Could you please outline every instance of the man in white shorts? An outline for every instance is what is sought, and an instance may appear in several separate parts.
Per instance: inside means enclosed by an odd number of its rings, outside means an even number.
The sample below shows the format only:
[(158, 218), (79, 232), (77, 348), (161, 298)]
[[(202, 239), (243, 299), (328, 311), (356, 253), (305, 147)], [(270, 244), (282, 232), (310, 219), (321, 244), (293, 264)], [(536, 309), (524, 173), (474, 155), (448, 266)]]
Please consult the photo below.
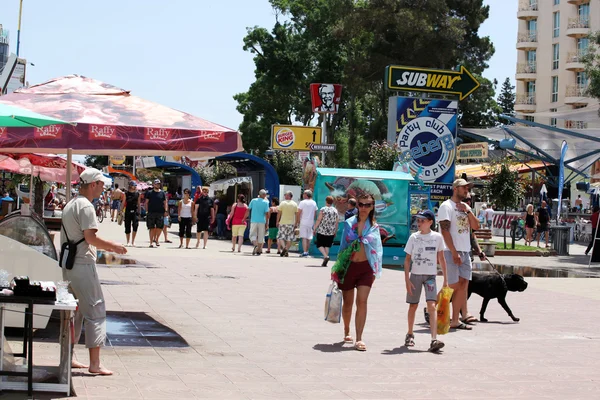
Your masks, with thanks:
[(314, 194), (309, 190), (304, 190), (304, 200), (301, 201), (298, 207), (299, 211), (298, 218), (300, 222), (300, 238), (302, 239), (303, 251), (300, 257), (308, 257), (310, 243), (313, 238), (313, 227), (315, 220), (315, 216), (318, 209), (316, 202), (312, 199)]
[(467, 304), (468, 284), (472, 277), (472, 268), (470, 256), (471, 247), (470, 234), (471, 229), (479, 229), (479, 221), (470, 208), (464, 201), (468, 196), (472, 184), (463, 179), (456, 179), (453, 184), (453, 194), (452, 198), (442, 203), (438, 211), (438, 218), (445, 245), (444, 255), (447, 265), (447, 278), (449, 286), (455, 291), (452, 302), (452, 314), (451, 329), (472, 330), (470, 326), (459, 320), (460, 309), (464, 307), (465, 315), (465, 320), (469, 321), (469, 316), (467, 312)]

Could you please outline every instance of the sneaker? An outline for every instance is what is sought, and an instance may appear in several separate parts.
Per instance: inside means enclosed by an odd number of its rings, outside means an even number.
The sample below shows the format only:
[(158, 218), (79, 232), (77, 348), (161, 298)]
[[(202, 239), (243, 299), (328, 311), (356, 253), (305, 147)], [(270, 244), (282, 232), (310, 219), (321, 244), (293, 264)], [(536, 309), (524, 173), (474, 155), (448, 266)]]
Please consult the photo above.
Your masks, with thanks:
[(445, 345), (444, 343), (438, 340), (432, 340), (430, 346), (431, 347), (427, 350), (430, 352), (437, 352), (442, 349)]
[(303, 258), (308, 257), (309, 255), (309, 254), (305, 252), (301, 254), (300, 257)]

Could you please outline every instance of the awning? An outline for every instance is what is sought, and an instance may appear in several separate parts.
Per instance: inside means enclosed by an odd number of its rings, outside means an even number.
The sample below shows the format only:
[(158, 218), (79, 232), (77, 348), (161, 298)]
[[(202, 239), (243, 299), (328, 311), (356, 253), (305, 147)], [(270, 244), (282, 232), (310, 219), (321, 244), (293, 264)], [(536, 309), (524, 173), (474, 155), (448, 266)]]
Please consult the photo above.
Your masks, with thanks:
[(213, 182), (210, 186), (211, 191), (226, 191), (230, 187), (234, 186), (238, 184), (246, 183), (252, 185), (252, 178), (248, 176), (243, 177), (237, 177), (225, 179)]
[[(488, 174), (485, 170), (483, 164), (456, 164), (455, 168), (456, 174), (460, 176), (464, 173), (470, 178), (484, 179), (488, 177)], [(530, 163), (524, 164), (517, 164), (510, 167), (511, 171), (517, 171), (520, 173), (526, 173), (532, 170), (538, 170), (543, 169), (549, 165), (539, 161), (535, 161)]]

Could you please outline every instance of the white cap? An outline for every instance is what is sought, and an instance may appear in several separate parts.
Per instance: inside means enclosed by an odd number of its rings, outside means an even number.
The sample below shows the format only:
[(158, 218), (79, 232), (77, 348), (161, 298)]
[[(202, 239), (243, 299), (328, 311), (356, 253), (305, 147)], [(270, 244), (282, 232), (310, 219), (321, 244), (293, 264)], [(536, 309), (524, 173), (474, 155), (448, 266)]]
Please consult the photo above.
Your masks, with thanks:
[(80, 174), (80, 179), (81, 183), (87, 184), (100, 181), (107, 185), (111, 185), (112, 181), (103, 174), (100, 170), (93, 168), (89, 168), (85, 170)]

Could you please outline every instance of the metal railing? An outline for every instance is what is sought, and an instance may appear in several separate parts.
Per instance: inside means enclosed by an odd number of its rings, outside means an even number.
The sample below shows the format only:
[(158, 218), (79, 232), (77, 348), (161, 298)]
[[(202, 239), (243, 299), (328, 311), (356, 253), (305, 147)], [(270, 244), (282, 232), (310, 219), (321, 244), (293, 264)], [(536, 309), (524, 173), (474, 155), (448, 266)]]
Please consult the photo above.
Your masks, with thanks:
[(519, 4), (519, 11), (538, 11), (538, 6), (537, 1), (531, 2), (533, 1), (527, 0), (521, 0)]
[(568, 129), (586, 129), (589, 127), (588, 126), (587, 122), (583, 121), (569, 120), (565, 120), (565, 128)]
[(587, 92), (588, 86), (586, 85), (568, 85), (566, 89), (566, 97), (587, 97)]
[(590, 28), (589, 17), (590, 16), (581, 16), (579, 17), (573, 17), (568, 19), (568, 22), (567, 29), (582, 28)]
[(536, 73), (537, 67), (536, 63), (517, 63), (517, 73), (529, 73), (533, 74)]
[(584, 60), (587, 54), (587, 50), (578, 50), (580, 51), (570, 52), (567, 55), (567, 63), (580, 63), (584, 62)]
[(536, 96), (535, 92), (531, 92), (529, 93), (516, 95), (515, 102), (515, 104), (520, 105), (536, 105)]
[(519, 43), (526, 42), (537, 42), (537, 33), (536, 29), (531, 31), (526, 31), (518, 34), (517, 42)]

